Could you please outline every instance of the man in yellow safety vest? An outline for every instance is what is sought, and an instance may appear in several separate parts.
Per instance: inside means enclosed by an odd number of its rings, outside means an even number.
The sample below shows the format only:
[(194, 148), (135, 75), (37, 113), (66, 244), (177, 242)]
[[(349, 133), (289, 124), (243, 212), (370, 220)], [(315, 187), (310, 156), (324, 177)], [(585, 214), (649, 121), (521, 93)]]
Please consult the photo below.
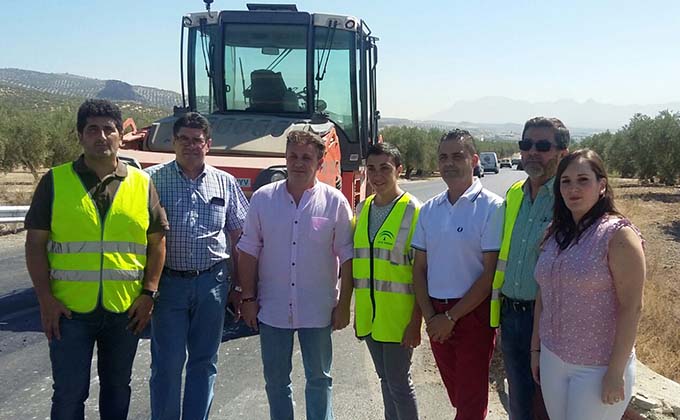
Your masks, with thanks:
[(554, 199), (553, 192), (554, 176), (560, 159), (566, 154), (570, 138), (569, 132), (562, 122), (555, 118), (536, 117), (526, 121), (519, 146), (523, 168), (529, 176), (526, 183), (523, 179), (510, 187), (505, 197), (503, 237), (493, 282), (490, 321), (492, 327), (501, 326), (501, 345), (509, 389), (509, 408), (511, 420), (529, 420), (547, 418), (538, 388), (532, 378), (530, 367), (530, 350), (530, 344), (533, 328), (533, 314), (537, 285), (533, 275), (539, 252), (539, 245), (545, 230), (552, 220)]
[(375, 193), (358, 205), (354, 239), (353, 275), (355, 298), (355, 330), (358, 337), (366, 342), (381, 383), (386, 420), (416, 420), (418, 415), (414, 388), (410, 373), (412, 350), (420, 344), (422, 319), (420, 308), (415, 303), (412, 276), (413, 251), (410, 245), (421, 203), (414, 197), (399, 188), (397, 181), (402, 170), (401, 155), (397, 148), (387, 143), (369, 146), (366, 164), (368, 181)]
[(99, 411), (102, 419), (126, 419), (131, 395), (130, 381), (139, 335), (150, 320), (165, 255), (165, 232), (168, 228), (167, 218), (150, 177), (142, 171), (127, 165), (116, 157), (122, 137), (122, 114), (117, 106), (105, 100), (87, 100), (78, 109), (77, 132), (84, 153), (79, 159), (53, 168), (41, 179), (26, 217), (26, 263), (39, 302), (42, 325), (48, 340), (54, 381), (51, 414), (52, 419), (84, 419), (84, 403), (88, 396), (93, 348), (96, 342), (100, 390)]

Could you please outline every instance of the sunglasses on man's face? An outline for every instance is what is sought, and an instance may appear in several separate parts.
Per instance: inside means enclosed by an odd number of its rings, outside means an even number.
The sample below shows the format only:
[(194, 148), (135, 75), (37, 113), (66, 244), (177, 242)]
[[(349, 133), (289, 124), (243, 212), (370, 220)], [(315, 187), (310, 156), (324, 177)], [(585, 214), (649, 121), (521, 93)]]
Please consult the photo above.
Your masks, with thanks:
[(551, 150), (554, 145), (554, 144), (547, 140), (541, 140), (534, 142), (530, 140), (525, 139), (518, 142), (521, 151), (527, 151), (531, 150), (532, 146), (534, 146), (538, 152), (547, 152)]

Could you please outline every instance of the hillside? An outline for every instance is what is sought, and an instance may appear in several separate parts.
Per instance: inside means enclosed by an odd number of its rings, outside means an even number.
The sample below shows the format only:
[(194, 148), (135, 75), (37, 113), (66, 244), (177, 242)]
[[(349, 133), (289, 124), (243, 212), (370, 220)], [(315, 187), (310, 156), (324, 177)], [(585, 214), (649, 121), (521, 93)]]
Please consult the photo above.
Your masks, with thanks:
[[(14, 113), (28, 114), (33, 113), (44, 115), (44, 114), (65, 109), (71, 110), (75, 122), (75, 112), (85, 97), (68, 96), (64, 95), (42, 92), (37, 90), (8, 85), (0, 83), (0, 110), (5, 109), (10, 110)], [(157, 107), (148, 106), (143, 104), (127, 101), (114, 100), (120, 107), (123, 113), (124, 118), (133, 117), (140, 127), (150, 123), (169, 114), (168, 110)]]
[[(53, 166), (74, 159), (80, 152), (75, 131), (76, 121), (76, 111), (85, 98), (47, 93), (36, 90), (7, 85), (0, 83), (0, 172), (6, 173), (22, 168), (30, 171), (36, 181), (39, 177), (41, 168)], [(151, 107), (134, 101), (113, 100), (121, 107), (123, 119), (133, 118), (138, 127), (144, 127), (169, 114), (169, 110)]]
[(101, 98), (116, 101), (134, 101), (146, 106), (164, 109), (168, 111), (175, 105), (180, 105), (181, 97), (177, 92), (142, 86), (134, 86), (118, 80), (102, 80), (67, 74), (47, 73), (11, 68), (2, 68), (0, 72), (0, 86), (27, 89), (46, 94), (54, 94), (66, 97), (89, 98)]

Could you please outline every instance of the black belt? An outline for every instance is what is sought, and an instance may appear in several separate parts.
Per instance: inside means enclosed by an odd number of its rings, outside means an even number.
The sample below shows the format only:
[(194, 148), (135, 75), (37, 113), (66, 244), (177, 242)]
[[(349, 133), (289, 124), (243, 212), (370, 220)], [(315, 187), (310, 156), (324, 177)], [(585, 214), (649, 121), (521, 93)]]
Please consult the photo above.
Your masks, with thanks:
[(221, 261), (204, 270), (194, 270), (182, 271), (176, 270), (166, 267), (163, 268), (163, 273), (171, 276), (187, 278), (194, 278), (211, 271), (220, 265), (224, 261)]
[(502, 298), (502, 304), (507, 307), (515, 311), (516, 312), (520, 312), (533, 311), (535, 302), (534, 300), (520, 300), (508, 298), (507, 296), (503, 295)]
[(460, 298), (449, 298), (443, 299), (430, 297), (431, 300), (441, 304), (445, 304), (454, 303), (460, 300)]

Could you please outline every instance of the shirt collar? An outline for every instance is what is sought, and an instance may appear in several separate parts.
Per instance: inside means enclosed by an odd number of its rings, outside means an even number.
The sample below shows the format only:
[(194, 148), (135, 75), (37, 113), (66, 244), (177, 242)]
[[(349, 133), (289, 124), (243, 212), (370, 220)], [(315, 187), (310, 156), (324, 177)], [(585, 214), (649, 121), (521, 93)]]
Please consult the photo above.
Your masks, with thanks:
[[(176, 160), (173, 160), (173, 165), (178, 174), (182, 177), (188, 180), (189, 180), (189, 177), (187, 177), (179, 165)], [(201, 178), (205, 176), (208, 170), (208, 165), (204, 163), (202, 172), (198, 175), (195, 180), (201, 179)]]
[[(85, 174), (89, 173), (96, 174), (91, 168), (89, 168), (85, 162), (84, 154), (81, 154), (79, 158), (74, 162), (73, 167), (76, 173)], [(121, 160), (117, 158), (117, 165), (115, 169), (111, 174), (118, 178), (124, 178), (127, 176), (128, 172), (127, 164), (126, 164)]]
[[(539, 189), (539, 194), (541, 194), (545, 191), (552, 196), (554, 190), (554, 186), (555, 176), (553, 176), (544, 183)], [(525, 195), (530, 194), (530, 180), (528, 177), (526, 181), (523, 185), (522, 188)]]
[[(464, 198), (473, 203), (482, 192), (482, 185), (481, 181), (476, 177), (473, 182), (467, 190), (462, 194), (460, 198)], [(439, 205), (446, 203), (450, 203), (448, 199), (448, 189), (441, 193), (435, 198), (435, 202)]]

